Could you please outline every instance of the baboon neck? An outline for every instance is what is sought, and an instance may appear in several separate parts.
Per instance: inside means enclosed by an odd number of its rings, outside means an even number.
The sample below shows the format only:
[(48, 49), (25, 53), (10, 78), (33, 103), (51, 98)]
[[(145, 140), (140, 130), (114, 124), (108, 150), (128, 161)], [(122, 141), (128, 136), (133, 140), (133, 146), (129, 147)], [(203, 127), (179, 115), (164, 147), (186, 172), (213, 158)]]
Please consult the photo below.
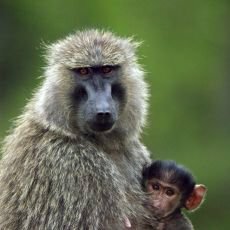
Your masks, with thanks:
[(164, 217), (157, 217), (156, 215), (156, 218), (158, 221), (163, 222), (169, 221), (173, 219), (177, 218), (182, 215), (181, 210), (179, 207), (178, 209), (177, 209), (171, 213)]
[(124, 147), (122, 146), (125, 146), (128, 140), (126, 139), (128, 138), (118, 136), (111, 133), (112, 134), (94, 134), (88, 135), (90, 134), (85, 134), (86, 139), (95, 145), (99, 148), (101, 148), (103, 151), (108, 152), (114, 151), (118, 151)]

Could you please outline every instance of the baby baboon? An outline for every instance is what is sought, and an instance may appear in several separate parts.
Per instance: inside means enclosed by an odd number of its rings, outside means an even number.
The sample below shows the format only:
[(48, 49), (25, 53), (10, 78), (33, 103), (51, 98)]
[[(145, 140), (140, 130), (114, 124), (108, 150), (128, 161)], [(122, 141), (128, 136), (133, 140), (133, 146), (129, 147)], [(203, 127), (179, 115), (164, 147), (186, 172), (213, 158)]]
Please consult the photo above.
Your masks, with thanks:
[(15, 127), (6, 138), (2, 149), (3, 155), (0, 167), (0, 229), (12, 230), (27, 229), (71, 229), (86, 230), (121, 229), (125, 228), (124, 219), (128, 219), (136, 229), (144, 229), (141, 225), (146, 213), (140, 198), (143, 194), (140, 184), (142, 167), (149, 159), (148, 152), (139, 140), (139, 135), (144, 124), (147, 104), (147, 88), (143, 78), (143, 73), (137, 62), (135, 51), (137, 44), (130, 39), (125, 39), (115, 36), (111, 33), (95, 30), (89, 30), (76, 33), (48, 47), (47, 56), (47, 64), (43, 82), (25, 108), (24, 112), (15, 123)]
[(154, 215), (158, 221), (157, 230), (190, 230), (194, 229), (189, 219), (182, 214), (181, 209), (184, 208), (191, 211), (199, 207), (203, 200), (206, 192), (206, 187), (203, 185), (196, 185), (193, 177), (191, 173), (181, 165), (177, 165), (174, 161), (161, 161), (159, 160), (154, 162), (143, 170), (143, 186), (144, 190), (148, 193), (149, 198), (147, 202), (147, 205)]

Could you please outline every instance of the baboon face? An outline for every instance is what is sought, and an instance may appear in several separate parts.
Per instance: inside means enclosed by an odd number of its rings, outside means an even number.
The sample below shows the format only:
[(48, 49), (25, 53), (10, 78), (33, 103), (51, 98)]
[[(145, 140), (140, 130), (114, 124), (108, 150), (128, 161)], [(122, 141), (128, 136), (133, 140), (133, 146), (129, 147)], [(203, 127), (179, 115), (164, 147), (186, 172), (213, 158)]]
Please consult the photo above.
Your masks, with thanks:
[(103, 66), (80, 67), (72, 69), (74, 73), (74, 77), (76, 84), (73, 94), (73, 104), (76, 111), (76, 123), (81, 127), (88, 131), (99, 132), (103, 132), (111, 130), (117, 120), (120, 113), (125, 105), (126, 92), (120, 81), (121, 75), (121, 66), (117, 65), (105, 65)]
[(138, 45), (130, 39), (126, 39), (115, 36), (112, 33), (95, 30), (89, 30), (76, 33), (49, 46), (47, 52), (46, 58), (48, 63), (45, 74), (45, 81), (37, 95), (36, 107), (40, 120), (47, 124), (53, 129), (74, 135), (80, 131), (86, 134), (93, 133), (102, 134), (110, 132), (117, 133), (128, 136), (137, 134), (144, 124), (146, 109), (147, 88), (143, 78), (143, 72), (139, 67), (135, 53), (135, 49)]
[(159, 217), (165, 217), (174, 212), (177, 208), (181, 208), (182, 207), (181, 200), (182, 196), (182, 192), (175, 186), (169, 183), (166, 183), (161, 180), (160, 180), (153, 178), (151, 179), (146, 181), (146, 190), (148, 193), (150, 200), (150, 204), (151, 208), (154, 212), (155, 215)]

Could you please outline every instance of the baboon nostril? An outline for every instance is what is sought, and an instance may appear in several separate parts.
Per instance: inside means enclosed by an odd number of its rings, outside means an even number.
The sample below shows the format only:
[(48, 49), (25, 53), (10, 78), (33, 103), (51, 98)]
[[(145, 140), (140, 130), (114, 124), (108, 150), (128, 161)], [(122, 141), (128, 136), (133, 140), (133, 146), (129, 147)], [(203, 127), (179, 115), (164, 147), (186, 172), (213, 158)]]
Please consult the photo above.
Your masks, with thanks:
[(110, 119), (111, 115), (111, 112), (98, 112), (97, 115), (97, 119), (104, 120)]
[(96, 131), (104, 131), (109, 130), (113, 127), (115, 120), (114, 120), (112, 112), (108, 111), (101, 111), (99, 110), (96, 114), (94, 118), (95, 118), (91, 124), (92, 129)]

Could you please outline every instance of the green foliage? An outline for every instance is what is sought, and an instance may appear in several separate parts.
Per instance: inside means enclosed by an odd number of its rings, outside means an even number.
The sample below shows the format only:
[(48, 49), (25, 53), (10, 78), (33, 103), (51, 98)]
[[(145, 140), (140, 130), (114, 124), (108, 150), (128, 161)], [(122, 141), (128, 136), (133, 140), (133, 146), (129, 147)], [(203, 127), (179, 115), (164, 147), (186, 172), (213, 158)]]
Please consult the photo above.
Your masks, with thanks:
[(4, 1), (0, 2), (0, 139), (4, 138), (13, 118), (20, 114), (22, 109), (33, 90), (41, 82), (38, 78), (42, 73), (42, 68), (45, 64), (43, 58), (42, 42), (49, 43), (79, 29), (92, 27), (109, 29), (122, 36), (133, 36), (138, 40), (144, 40), (143, 44), (139, 51), (140, 61), (146, 70), (146, 78), (151, 86), (150, 114), (148, 118), (148, 123), (143, 139), (156, 158), (173, 159), (189, 167), (195, 174), (199, 183), (206, 184), (209, 190), (206, 201), (201, 209), (190, 216), (197, 229), (227, 229), (228, 223), (228, 211), (226, 206), (230, 201), (227, 193), (230, 183), (227, 174), (230, 169), (229, 165), (230, 109), (229, 101), (230, 95), (230, 69), (228, 61), (230, 56), (229, 2), (224, 0), (183, 1), (179, 0), (170, 1), (166, 0), (145, 1), (117, 0), (99, 0), (82, 2), (78, 0), (60, 1), (49, 0), (33, 1), (26, 0), (14, 1)]

